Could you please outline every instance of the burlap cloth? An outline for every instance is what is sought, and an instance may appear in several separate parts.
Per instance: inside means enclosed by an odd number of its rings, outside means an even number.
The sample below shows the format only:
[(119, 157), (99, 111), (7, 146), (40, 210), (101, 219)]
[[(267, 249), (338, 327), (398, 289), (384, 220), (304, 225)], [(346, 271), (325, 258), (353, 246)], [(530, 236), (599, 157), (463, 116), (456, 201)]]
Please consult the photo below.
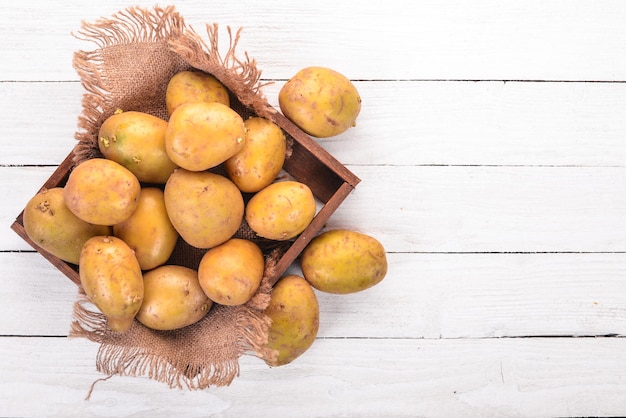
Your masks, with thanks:
[[(169, 79), (179, 71), (195, 68), (214, 74), (231, 92), (232, 106), (241, 113), (266, 116), (274, 112), (261, 93), (260, 72), (256, 67), (256, 63), (245, 54), (243, 59), (236, 58), (235, 52), (240, 30), (235, 35), (227, 28), (230, 46), (223, 56), (218, 50), (218, 25), (206, 25), (208, 42), (185, 24), (182, 17), (171, 7), (147, 9), (135, 7), (119, 12), (108, 19), (102, 18), (92, 23), (83, 23), (76, 36), (95, 43), (98, 48), (90, 52), (80, 51), (75, 53), (74, 64), (85, 90), (76, 135), (78, 142), (74, 150), (74, 163), (100, 156), (97, 144), (98, 128), (117, 109), (142, 111), (167, 119), (165, 92)], [(265, 349), (270, 320), (262, 313), (269, 301), (274, 264), (280, 253), (280, 249), (266, 250), (266, 273), (258, 292), (246, 305), (235, 307), (228, 307), (215, 304), (207, 316), (196, 324), (174, 331), (153, 331), (135, 321), (131, 329), (123, 334), (108, 330), (105, 317), (89, 302), (81, 290), (75, 304), (70, 337), (83, 337), (100, 344), (96, 360), (96, 369), (106, 375), (146, 376), (173, 387), (193, 389), (229, 385), (239, 373), (239, 357), (249, 353), (265, 359), (275, 356), (275, 351)], [(179, 241), (176, 255), (169, 263), (197, 267), (201, 253)]]

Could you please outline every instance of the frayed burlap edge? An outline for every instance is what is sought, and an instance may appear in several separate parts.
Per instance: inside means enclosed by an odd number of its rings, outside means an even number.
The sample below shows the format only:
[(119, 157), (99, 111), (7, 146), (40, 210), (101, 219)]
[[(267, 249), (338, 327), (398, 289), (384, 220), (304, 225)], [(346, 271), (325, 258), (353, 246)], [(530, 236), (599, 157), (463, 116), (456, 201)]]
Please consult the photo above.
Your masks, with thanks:
[(85, 92), (82, 101), (82, 112), (78, 119), (78, 129), (74, 137), (79, 141), (73, 151), (75, 164), (94, 157), (100, 156), (97, 141), (99, 127), (110, 114), (116, 110), (111, 84), (104, 70), (105, 62), (104, 49), (142, 43), (151, 43), (167, 45), (169, 39), (185, 32), (184, 18), (171, 6), (162, 8), (157, 6), (150, 10), (138, 7), (131, 7), (115, 14), (110, 18), (101, 18), (92, 23), (83, 22), (81, 28), (74, 36), (82, 40), (93, 42), (98, 47), (92, 51), (75, 51), (72, 64), (78, 74)]
[[(206, 25), (210, 43), (205, 43), (200, 36), (185, 26), (184, 20), (172, 6), (162, 8), (157, 6), (150, 10), (132, 7), (116, 14), (109, 19), (101, 19), (94, 23), (83, 23), (77, 37), (96, 43), (98, 48), (92, 52), (79, 51), (74, 54), (74, 65), (85, 91), (82, 102), (83, 109), (75, 136), (78, 142), (73, 151), (75, 164), (99, 156), (97, 141), (99, 126), (115, 110), (116, 104), (104, 69), (104, 49), (139, 43), (166, 44), (185, 65), (211, 73), (222, 82), (247, 106), (260, 116), (266, 116), (274, 112), (261, 93), (260, 73), (255, 62), (245, 55), (245, 60), (237, 59), (235, 51), (241, 30), (233, 37), (229, 27), (230, 46), (224, 58), (218, 52), (218, 25)], [(270, 319), (262, 313), (269, 303), (274, 266), (280, 255), (276, 250), (267, 259), (265, 276), (257, 293), (247, 304), (237, 307), (214, 306), (207, 316), (209, 320), (213, 312), (225, 309), (234, 317), (236, 330), (235, 356), (215, 362), (205, 362), (191, 358), (174, 360), (144, 347), (115, 344), (116, 335), (107, 329), (106, 318), (89, 303), (81, 290), (74, 306), (74, 319), (71, 325), (70, 337), (83, 337), (100, 344), (96, 361), (96, 369), (107, 375), (146, 376), (177, 388), (203, 389), (212, 385), (221, 386), (229, 385), (239, 374), (238, 358), (249, 351), (261, 358), (271, 360), (277, 353), (264, 347), (267, 342)], [(144, 327), (135, 321), (134, 327)]]
[(269, 105), (263, 93), (261, 89), (272, 82), (261, 83), (260, 79), (262, 71), (257, 68), (255, 60), (250, 58), (247, 53), (244, 53), (245, 59), (239, 59), (236, 55), (236, 50), (241, 34), (242, 28), (238, 29), (234, 36), (231, 28), (227, 27), (229, 38), (229, 48), (223, 57), (219, 52), (219, 31), (218, 24), (206, 24), (208, 43), (197, 33), (193, 29), (189, 29), (184, 32), (179, 32), (172, 37), (169, 42), (172, 51), (176, 53), (196, 68), (211, 74), (223, 83), (246, 106), (250, 108), (259, 116), (270, 118), (272, 114), (276, 113), (275, 109)]
[[(81, 288), (73, 309), (73, 318), (69, 335), (72, 338), (85, 338), (96, 343), (100, 344), (96, 358), (96, 370), (108, 377), (94, 381), (87, 395), (88, 400), (96, 383), (116, 375), (123, 376), (144, 376), (166, 384), (171, 388), (204, 389), (211, 386), (228, 386), (240, 373), (238, 358), (247, 352), (252, 352), (270, 363), (276, 359), (277, 351), (266, 347), (268, 331), (271, 321), (263, 312), (269, 303), (275, 264), (279, 257), (279, 252), (275, 251), (267, 258), (264, 276), (259, 289), (253, 298), (244, 305), (231, 307), (215, 304), (204, 319), (183, 329), (174, 331), (153, 331), (135, 321), (131, 330), (121, 334), (108, 330), (106, 317), (94, 307)], [(235, 341), (237, 356), (217, 362), (205, 362), (202, 358), (185, 356), (180, 354), (168, 357), (152, 349), (140, 346), (127, 346), (126, 341), (134, 335), (166, 335), (179, 334), (178, 343), (184, 347), (188, 342), (185, 337), (194, 333), (198, 330), (205, 333), (212, 327), (211, 322), (219, 321), (223, 314), (234, 319)], [(212, 335), (196, 335), (198, 340), (210, 339)]]

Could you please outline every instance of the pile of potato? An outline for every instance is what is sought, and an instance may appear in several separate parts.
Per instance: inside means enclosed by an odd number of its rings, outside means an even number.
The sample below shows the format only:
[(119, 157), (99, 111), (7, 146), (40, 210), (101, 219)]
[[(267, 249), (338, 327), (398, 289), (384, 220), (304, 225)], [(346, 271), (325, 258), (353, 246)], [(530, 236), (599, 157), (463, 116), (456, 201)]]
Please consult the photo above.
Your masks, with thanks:
[[(310, 224), (316, 213), (316, 200), (307, 184), (279, 177), (286, 155), (286, 137), (281, 128), (268, 119), (255, 116), (245, 120), (230, 106), (228, 90), (213, 76), (197, 71), (184, 71), (171, 78), (166, 91), (167, 120), (133, 110), (115, 112), (101, 126), (97, 142), (103, 157), (86, 160), (73, 168), (64, 187), (42, 190), (28, 202), (22, 218), (28, 238), (45, 250), (63, 260), (77, 265), (82, 287), (93, 304), (107, 317), (109, 329), (125, 333), (135, 320), (154, 330), (173, 330), (193, 324), (203, 318), (214, 304), (234, 306), (246, 303), (257, 291), (265, 270), (265, 256), (255, 241), (234, 237), (244, 220), (259, 237), (283, 242), (295, 238)], [(319, 325), (319, 306), (314, 290), (342, 294), (360, 291), (379, 283), (387, 273), (386, 251), (376, 239), (353, 230), (330, 230), (315, 237), (301, 254), (302, 277), (288, 274), (275, 284), (266, 313), (272, 320), (268, 346), (278, 351), (278, 359), (266, 360), (272, 366), (289, 363), (309, 348), (316, 337)], [(353, 84), (341, 74), (324, 67), (309, 67), (297, 73), (280, 90), (279, 101), (282, 113), (311, 136), (324, 137), (336, 135), (355, 125), (362, 101)], [(197, 269), (167, 263), (179, 239), (204, 252)], [(252, 195), (245, 204), (242, 192)], [(211, 169), (222, 166), (224, 175)]]

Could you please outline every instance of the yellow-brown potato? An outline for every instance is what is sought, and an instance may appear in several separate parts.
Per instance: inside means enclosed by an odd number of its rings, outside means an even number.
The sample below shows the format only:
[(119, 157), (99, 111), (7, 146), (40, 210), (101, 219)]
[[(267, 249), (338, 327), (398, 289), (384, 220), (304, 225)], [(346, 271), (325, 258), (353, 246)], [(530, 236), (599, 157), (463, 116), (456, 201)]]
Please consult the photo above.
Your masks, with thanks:
[(30, 199), (24, 210), (23, 217), (24, 228), (29, 238), (36, 244), (48, 252), (69, 263), (78, 264), (82, 247), (89, 238), (99, 235), (109, 235), (113, 232), (110, 226), (96, 225), (83, 221), (74, 215), (66, 206), (63, 199), (63, 191), (61, 187), (43, 189)]
[(284, 163), (286, 150), (286, 137), (281, 128), (270, 120), (259, 117), (252, 117), (244, 121), (246, 128), (244, 146), (240, 151), (225, 162), (225, 168), (228, 175), (235, 184), (244, 192), (256, 192), (272, 183), (279, 173)]
[(174, 75), (170, 80), (167, 86), (166, 93), (166, 106), (168, 114), (171, 115), (176, 108), (182, 104), (189, 102), (218, 102), (230, 107), (230, 100), (228, 91), (222, 83), (210, 74), (193, 70), (182, 71)]
[(222, 305), (232, 306), (244, 304), (254, 295), (258, 288), (264, 273), (264, 256), (259, 247), (251, 241), (245, 239), (233, 238), (222, 244), (207, 251), (201, 259), (198, 270), (200, 285), (207, 296), (213, 301)]
[(141, 189), (136, 210), (126, 221), (113, 226), (114, 235), (123, 240), (134, 250), (142, 270), (150, 270), (165, 263), (171, 255), (175, 247), (179, 235), (170, 220), (165, 205), (164, 194), (161, 189), (154, 187), (146, 187)]
[(94, 158), (82, 162), (71, 171), (66, 184), (63, 189), (64, 202), (71, 211), (79, 218), (89, 223), (101, 225), (113, 225), (127, 220), (137, 207), (139, 194), (141, 186), (135, 175), (130, 171), (118, 163), (104, 158)]
[(272, 321), (270, 328), (266, 347), (277, 351), (277, 357), (264, 359), (269, 366), (280, 366), (290, 363), (305, 352), (314, 342), (319, 329), (319, 304), (313, 289), (305, 279), (296, 275), (289, 275), (280, 279), (273, 288), (269, 305), (264, 312)]
[(98, 236), (91, 238), (85, 243), (81, 252), (79, 267), (79, 273), (81, 284), (88, 298), (104, 315), (107, 319), (109, 328), (117, 332), (123, 332), (129, 329), (143, 301), (144, 291), (142, 271), (132, 249), (120, 239), (113, 236)]
[(361, 109), (361, 98), (354, 84), (345, 76), (331, 69), (320, 67), (308, 67), (299, 71), (285, 83), (279, 92), (279, 105), (284, 115), (308, 134), (320, 138), (328, 137), (337, 135), (356, 125), (356, 121)]
[(215, 167), (234, 155), (243, 147), (245, 140), (245, 129), (243, 120), (239, 114), (226, 105), (216, 102), (191, 102), (180, 105), (172, 114), (168, 122), (165, 141), (167, 153), (171, 160), (179, 166), (191, 171), (202, 171)]
[(260, 236), (271, 240), (287, 240), (293, 238), (302, 232), (311, 222), (315, 215), (316, 209), (315, 199), (309, 187), (303, 183), (295, 181), (281, 181), (272, 184), (259, 191), (250, 199), (246, 207), (245, 217), (250, 228)]
[(208, 171), (198, 172), (189, 171), (179, 168), (170, 177), (165, 187), (164, 194), (166, 209), (172, 224), (183, 239), (189, 244), (198, 248), (210, 248), (223, 243), (232, 237), (239, 228), (243, 219), (244, 203), (241, 192), (234, 183), (225, 177)]
[(142, 305), (136, 316), (137, 320), (147, 327), (157, 330), (172, 330), (182, 328), (197, 322), (207, 314), (213, 303), (205, 294), (199, 284), (197, 271), (187, 267), (174, 265), (162, 265), (144, 274), (144, 297)]
[(388, 267), (385, 250), (380, 242), (371, 236), (359, 232), (341, 229), (324, 232), (313, 239), (304, 250), (301, 255), (301, 266), (304, 277), (314, 288), (328, 293), (343, 294), (359, 292), (377, 284), (385, 277)]
[(155, 116), (146, 113), (135, 111), (114, 113), (104, 121), (99, 130), (98, 143), (99, 148), (105, 158), (115, 161), (128, 169), (142, 182), (160, 184), (164, 184), (169, 176), (177, 166), (168, 157), (165, 147), (165, 134), (167, 127), (167, 122)]

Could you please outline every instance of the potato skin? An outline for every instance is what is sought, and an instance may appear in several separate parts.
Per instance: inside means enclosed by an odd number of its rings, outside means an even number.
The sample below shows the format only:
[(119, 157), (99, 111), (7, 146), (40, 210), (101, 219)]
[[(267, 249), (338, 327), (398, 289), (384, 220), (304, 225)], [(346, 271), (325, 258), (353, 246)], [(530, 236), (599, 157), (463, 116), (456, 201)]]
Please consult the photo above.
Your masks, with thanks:
[(301, 255), (301, 266), (304, 277), (314, 288), (328, 293), (343, 294), (359, 292), (377, 284), (385, 277), (388, 267), (385, 250), (380, 242), (368, 235), (354, 231), (341, 229), (324, 232), (313, 239), (304, 250)]
[(144, 300), (135, 318), (141, 323), (149, 328), (157, 330), (174, 330), (190, 325), (202, 319), (209, 311), (213, 303), (204, 293), (199, 284), (197, 271), (187, 267), (174, 265), (162, 265), (144, 274)]
[(300, 234), (311, 222), (315, 216), (316, 208), (315, 199), (311, 190), (306, 184), (295, 181), (281, 181), (272, 184), (257, 192), (247, 203), (245, 216), (247, 222), (252, 230), (262, 237), (275, 240), (288, 240)]
[(168, 156), (165, 147), (165, 134), (167, 127), (167, 121), (146, 113), (134, 111), (129, 111), (113, 114), (104, 121), (99, 130), (98, 145), (100, 150), (105, 158), (115, 161), (131, 171), (141, 182), (159, 184), (164, 184), (169, 176), (177, 167)]
[(63, 189), (64, 195), (64, 201), (68, 208), (79, 218), (89, 223), (101, 225), (113, 225), (124, 221), (129, 218), (136, 208), (138, 203), (138, 198), (141, 187), (139, 181), (133, 173), (118, 163), (104, 158), (93, 158), (80, 163), (71, 171), (66, 184)]
[(191, 171), (202, 171), (215, 167), (234, 155), (243, 147), (245, 140), (245, 130), (243, 120), (239, 114), (227, 106), (217, 102), (191, 102), (180, 105), (172, 114), (168, 122), (165, 139), (166, 151), (170, 159), (179, 166)]
[(87, 240), (94, 236), (112, 234), (111, 226), (96, 225), (83, 221), (74, 215), (66, 206), (63, 199), (63, 191), (62, 187), (41, 190), (26, 203), (23, 215), (23, 222), (25, 230), (29, 238), (43, 249), (64, 261), (74, 264), (78, 264), (82, 247)]
[(260, 248), (254, 242), (244, 239), (234, 238), (218, 246), (210, 249), (205, 253), (200, 262), (198, 272), (200, 284), (206, 295), (215, 302), (223, 305), (232, 306), (241, 305), (247, 302), (257, 291), (264, 273), (264, 257)]
[(245, 120), (244, 124), (246, 128), (244, 146), (240, 151), (225, 162), (225, 169), (230, 179), (244, 192), (257, 192), (273, 182), (281, 170), (285, 160), (286, 146), (286, 137), (281, 128), (270, 120), (259, 117), (252, 117)]
[(201, 172), (194, 172), (179, 168), (171, 176), (165, 186), (164, 196), (167, 212), (172, 224), (183, 239), (189, 244), (197, 248), (210, 248), (226, 242), (236, 233), (243, 219), (244, 209), (243, 195), (233, 182), (221, 175), (205, 171)]
[(315, 340), (319, 329), (319, 306), (317, 298), (310, 284), (302, 277), (295, 275), (289, 275), (280, 279), (273, 288), (269, 305), (264, 312), (272, 321), (269, 332), (266, 347), (279, 352), (275, 359), (265, 358), (264, 361), (271, 366), (281, 366), (291, 362), (308, 350)]
[(331, 69), (323, 67), (308, 67), (300, 70), (290, 79), (283, 86), (279, 92), (279, 105), (284, 115), (305, 132), (312, 136), (322, 138), (335, 136), (356, 125), (356, 121), (361, 109), (361, 98), (356, 88), (350, 80), (343, 75)]
[(167, 86), (166, 93), (166, 106), (168, 114), (171, 115), (176, 108), (182, 104), (189, 102), (218, 102), (230, 107), (230, 100), (228, 91), (224, 85), (211, 74), (193, 70), (182, 71), (174, 75), (170, 80)]
[(161, 189), (154, 187), (146, 187), (141, 189), (138, 200), (138, 206), (131, 216), (123, 222), (113, 226), (114, 235), (123, 240), (134, 250), (142, 270), (150, 270), (165, 263), (173, 252), (179, 235), (169, 219), (165, 205), (164, 194)]
[(142, 303), (144, 294), (143, 279), (141, 269), (132, 249), (120, 239), (113, 236), (98, 236), (89, 239), (82, 248), (79, 264), (79, 273), (81, 284), (88, 298), (107, 318), (109, 329), (118, 332), (123, 332), (129, 329)]

